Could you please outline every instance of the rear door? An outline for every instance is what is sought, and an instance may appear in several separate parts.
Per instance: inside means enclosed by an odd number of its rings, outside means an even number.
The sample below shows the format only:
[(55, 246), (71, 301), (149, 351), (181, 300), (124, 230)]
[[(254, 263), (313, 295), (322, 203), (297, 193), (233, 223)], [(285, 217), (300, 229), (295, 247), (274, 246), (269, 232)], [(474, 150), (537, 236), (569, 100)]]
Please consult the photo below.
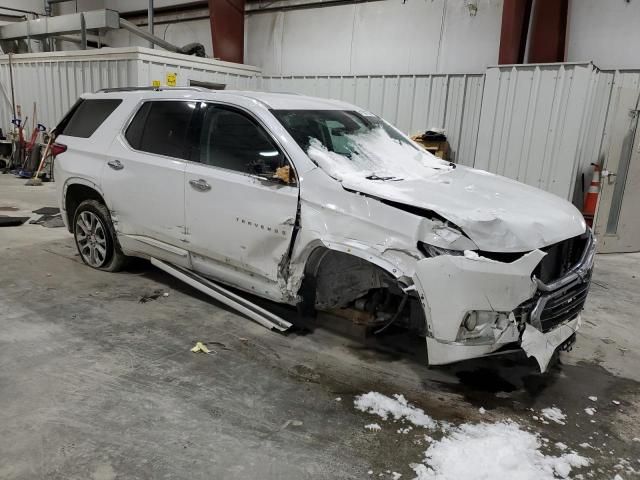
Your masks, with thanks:
[(141, 104), (127, 128), (112, 145), (103, 172), (103, 188), (108, 206), (117, 223), (116, 227), (119, 233), (162, 249), (167, 244), (179, 247), (183, 245), (185, 230), (184, 205), (184, 177), (186, 161), (190, 154), (190, 135), (196, 102), (181, 100), (149, 100)]
[[(245, 271), (271, 281), (276, 281), (291, 241), (298, 206), (298, 188), (292, 168), (282, 150), (258, 120), (249, 113), (236, 107), (209, 103), (202, 105), (198, 148), (186, 170), (185, 204), (189, 249), (196, 254), (192, 259), (194, 267), (207, 273), (207, 262), (213, 262)], [(290, 182), (274, 179), (277, 168), (288, 167), (291, 174)]]

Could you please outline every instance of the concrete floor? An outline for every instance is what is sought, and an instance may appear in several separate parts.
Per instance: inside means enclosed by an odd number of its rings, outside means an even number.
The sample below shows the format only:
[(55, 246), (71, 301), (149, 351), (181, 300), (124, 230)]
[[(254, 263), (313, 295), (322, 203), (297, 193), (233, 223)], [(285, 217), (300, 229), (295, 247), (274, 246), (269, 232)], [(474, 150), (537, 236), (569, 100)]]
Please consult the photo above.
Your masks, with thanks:
[[(353, 396), (372, 390), (387, 394), (401, 393), (436, 419), (458, 423), (511, 419), (555, 442), (560, 441), (594, 460), (594, 465), (580, 472), (591, 478), (613, 478), (620, 458), (628, 459), (640, 471), (640, 443), (631, 440), (640, 436), (640, 342), (637, 331), (640, 290), (640, 254), (598, 256), (593, 285), (576, 347), (545, 375), (538, 374), (534, 362), (519, 354), (472, 361), (441, 368), (425, 368), (422, 344), (398, 346), (394, 338), (366, 343), (319, 327), (310, 333), (284, 336), (272, 333), (190, 289), (143, 261), (119, 274), (100, 273), (81, 264), (70, 234), (63, 228), (52, 229), (29, 224), (0, 229), (0, 478), (107, 479), (119, 478), (328, 479), (368, 478), (368, 470), (389, 479), (386, 469), (402, 473), (404, 478), (414, 478), (408, 464), (421, 460), (425, 445), (419, 443), (419, 435), (369, 432), (362, 427), (376, 419), (353, 409)], [(0, 208), (17, 206), (16, 214), (44, 206), (56, 206), (53, 184), (25, 188), (24, 181), (0, 174)], [(559, 406), (568, 416), (567, 425), (543, 424), (533, 419), (537, 411), (547, 406)], [(196, 341), (212, 342), (213, 354), (194, 354), (189, 351)], [(591, 394), (598, 397), (598, 414), (590, 418), (584, 412)], [(141, 297), (159, 290), (170, 295), (140, 304)], [(585, 440), (599, 447), (595, 450), (578, 447)], [(623, 479), (639, 478), (624, 472)]]

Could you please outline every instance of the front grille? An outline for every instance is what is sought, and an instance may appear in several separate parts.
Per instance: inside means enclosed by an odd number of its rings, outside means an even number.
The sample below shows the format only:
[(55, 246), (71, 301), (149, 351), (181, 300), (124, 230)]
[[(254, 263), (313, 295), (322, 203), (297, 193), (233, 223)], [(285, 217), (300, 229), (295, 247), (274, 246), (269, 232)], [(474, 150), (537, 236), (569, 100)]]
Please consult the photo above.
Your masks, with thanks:
[[(529, 323), (541, 331), (546, 333), (560, 325), (575, 318), (584, 307), (589, 290), (593, 265), (594, 241), (589, 230), (585, 235), (573, 238), (547, 248), (547, 256), (543, 257), (542, 263), (549, 259), (556, 262), (538, 266), (533, 273), (534, 278), (538, 284), (538, 290), (534, 297), (524, 302), (513, 311), (520, 326)], [(540, 276), (546, 277), (546, 283)]]
[[(513, 312), (519, 324), (531, 323), (545, 333), (553, 329), (557, 326), (573, 319), (581, 312), (585, 304), (590, 286), (591, 272), (584, 279), (557, 291), (549, 293), (545, 292), (538, 292), (534, 298), (528, 300), (517, 307)], [(537, 318), (531, 318), (539, 302), (544, 302), (541, 310), (537, 314)]]
[(567, 287), (558, 294), (553, 294), (549, 296), (539, 316), (542, 331), (546, 332), (565, 322), (574, 319), (581, 311), (585, 305), (590, 285), (590, 273), (583, 281)]
[(580, 261), (589, 240), (589, 231), (584, 234), (571, 238), (541, 249), (543, 251), (547, 253), (533, 273), (536, 277), (545, 283), (550, 283), (562, 277)]

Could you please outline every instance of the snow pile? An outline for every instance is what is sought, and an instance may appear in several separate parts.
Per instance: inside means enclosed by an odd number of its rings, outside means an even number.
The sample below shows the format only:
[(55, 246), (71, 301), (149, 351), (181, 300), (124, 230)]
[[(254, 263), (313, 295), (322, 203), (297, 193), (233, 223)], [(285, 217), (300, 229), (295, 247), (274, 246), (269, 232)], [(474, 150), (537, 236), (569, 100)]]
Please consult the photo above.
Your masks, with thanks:
[(592, 407), (588, 407), (584, 409), (585, 413), (586, 413), (590, 416), (592, 416), (596, 413), (596, 409)]
[[(397, 394), (390, 397), (374, 391), (355, 397), (354, 405), (357, 410), (376, 415), (385, 420), (405, 420), (416, 426), (442, 431), (443, 437), (438, 441), (426, 434), (423, 439), (430, 445), (424, 453), (424, 462), (410, 465), (416, 474), (415, 480), (462, 480), (485, 479), (534, 480), (568, 479), (573, 468), (581, 468), (590, 465), (591, 460), (574, 452), (564, 443), (556, 441), (555, 446), (562, 453), (558, 456), (544, 454), (540, 448), (549, 446), (549, 441), (538, 434), (521, 429), (518, 424), (510, 420), (493, 423), (470, 423), (454, 426), (446, 422), (436, 422), (421, 409), (408, 403), (404, 396)], [(542, 410), (542, 415), (555, 422), (563, 424), (566, 416), (559, 408), (553, 407)], [(376, 423), (364, 427), (376, 431), (381, 428)], [(412, 427), (398, 429), (398, 433), (407, 434)]]
[(428, 152), (414, 147), (407, 143), (402, 143), (392, 138), (381, 128), (376, 128), (363, 133), (343, 135), (350, 151), (349, 156), (343, 155), (330, 151), (317, 138), (311, 138), (307, 152), (310, 159), (337, 180), (374, 175), (380, 178), (391, 177), (398, 180), (405, 179), (427, 178), (437, 174), (450, 171), (452, 168), (449, 163), (436, 157)]
[(544, 417), (561, 425), (565, 425), (565, 422), (566, 416), (559, 408), (555, 407), (547, 407), (540, 412)]
[(371, 392), (357, 396), (354, 401), (355, 408), (361, 411), (371, 413), (377, 415), (386, 421), (390, 416), (395, 420), (399, 420), (403, 419), (411, 423), (416, 426), (432, 429), (436, 428), (436, 422), (421, 409), (413, 406), (409, 404), (403, 395), (395, 394), (392, 398), (377, 392)]
[(464, 424), (453, 429), (445, 438), (431, 444), (425, 453), (424, 463), (410, 465), (417, 474), (416, 480), (466, 480), (482, 478), (487, 479), (531, 480), (552, 480), (558, 478), (567, 478), (573, 467), (584, 467), (589, 465), (589, 460), (573, 452), (557, 456), (548, 456), (540, 452), (541, 443), (539, 435), (522, 430), (515, 422), (508, 421), (495, 423)]
[(365, 425), (364, 428), (370, 431), (380, 431), (381, 429), (380, 425), (376, 423), (372, 423), (372, 424)]

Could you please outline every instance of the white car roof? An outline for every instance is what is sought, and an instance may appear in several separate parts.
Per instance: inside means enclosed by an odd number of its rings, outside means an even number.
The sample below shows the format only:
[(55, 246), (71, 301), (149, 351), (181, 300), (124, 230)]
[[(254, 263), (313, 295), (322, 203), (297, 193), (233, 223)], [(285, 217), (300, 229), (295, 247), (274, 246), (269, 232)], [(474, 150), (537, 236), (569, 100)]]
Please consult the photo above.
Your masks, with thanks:
[(171, 98), (182, 99), (224, 99), (233, 101), (234, 97), (253, 100), (261, 103), (274, 110), (361, 110), (352, 104), (341, 101), (301, 95), (290, 93), (277, 93), (253, 91), (227, 90), (213, 90), (185, 87), (177, 88), (164, 88), (160, 90), (142, 89), (113, 89), (101, 92), (84, 94), (82, 98), (102, 98), (106, 96), (119, 98), (128, 97), (135, 97), (141, 100), (154, 98), (163, 99)]

